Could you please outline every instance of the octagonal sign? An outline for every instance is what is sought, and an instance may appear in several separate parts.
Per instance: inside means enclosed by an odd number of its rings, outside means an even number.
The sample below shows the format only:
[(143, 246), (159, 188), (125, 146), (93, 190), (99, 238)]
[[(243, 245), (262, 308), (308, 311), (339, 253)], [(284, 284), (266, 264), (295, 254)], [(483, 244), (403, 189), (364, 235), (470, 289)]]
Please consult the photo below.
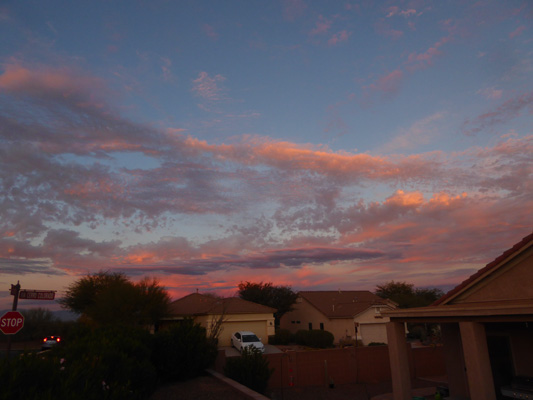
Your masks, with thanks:
[(7, 311), (0, 319), (0, 329), (3, 333), (7, 335), (14, 334), (21, 330), (24, 324), (24, 317), (20, 312), (16, 311)]

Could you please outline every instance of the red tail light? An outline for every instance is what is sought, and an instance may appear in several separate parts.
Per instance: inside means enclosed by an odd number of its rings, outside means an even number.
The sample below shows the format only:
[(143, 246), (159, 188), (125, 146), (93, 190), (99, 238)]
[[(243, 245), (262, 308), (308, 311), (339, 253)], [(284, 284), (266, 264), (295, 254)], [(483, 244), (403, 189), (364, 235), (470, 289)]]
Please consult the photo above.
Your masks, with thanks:
[(46, 342), (47, 340), (47, 338), (45, 338), (44, 337), (43, 342)]
[(58, 342), (62, 341), (61, 340), (58, 336), (57, 341)]

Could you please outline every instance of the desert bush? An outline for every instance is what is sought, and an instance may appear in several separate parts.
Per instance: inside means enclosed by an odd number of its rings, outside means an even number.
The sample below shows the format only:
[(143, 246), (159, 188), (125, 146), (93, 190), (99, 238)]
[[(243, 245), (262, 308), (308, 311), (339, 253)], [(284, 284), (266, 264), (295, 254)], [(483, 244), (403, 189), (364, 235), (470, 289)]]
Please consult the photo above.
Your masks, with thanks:
[(4, 400), (17, 399), (41, 399), (46, 400), (61, 397), (62, 392), (60, 370), (59, 364), (56, 360), (33, 353), (25, 353), (19, 357), (9, 358), (4, 358), (0, 360), (0, 383), (1, 381), (0, 399)]
[(65, 389), (71, 399), (142, 399), (147, 397), (155, 388), (157, 381), (156, 369), (151, 362), (152, 350), (152, 337), (147, 331), (128, 327), (112, 326), (114, 327), (96, 328), (81, 327), (70, 335), (68, 340), (63, 345), (53, 349), (51, 354), (64, 360), (61, 364), (64, 374), (63, 380)]
[(116, 327), (112, 329), (90, 329), (86, 327), (79, 327), (76, 332), (69, 336), (69, 341), (42, 353), (26, 353), (20, 356), (1, 360), (0, 365), (0, 380), (2, 384), (0, 399), (33, 399), (46, 400), (50, 399), (89, 400), (110, 399), (108, 400), (144, 399), (148, 397), (155, 387), (157, 377), (155, 369), (150, 361), (151, 354), (149, 333), (132, 329), (123, 329)]
[(299, 330), (295, 336), (296, 343), (302, 345), (315, 348), (326, 348), (333, 347), (334, 336), (331, 332), (327, 331), (319, 330)]
[(273, 335), (269, 336), (269, 344), (280, 345), (288, 345), (291, 341), (293, 337), (289, 330), (283, 329), (280, 329), (276, 330), (275, 335)]
[(343, 348), (344, 347), (359, 347), (363, 346), (363, 343), (361, 339), (358, 339), (356, 340), (350, 337), (344, 337), (346, 338), (341, 338), (339, 341), (339, 347)]
[(217, 349), (215, 344), (206, 337), (206, 329), (190, 320), (184, 320), (167, 330), (163, 330), (156, 333), (154, 339), (154, 345), (153, 362), (157, 370), (159, 375), (162, 379), (171, 381), (188, 379), (199, 375), (216, 360), (217, 353)]
[(254, 347), (248, 347), (243, 349), (240, 357), (236, 357), (228, 358), (224, 370), (226, 376), (242, 384), (259, 393), (264, 393), (267, 387), (270, 378), (274, 369), (270, 369), (268, 360), (263, 356), (261, 352)]

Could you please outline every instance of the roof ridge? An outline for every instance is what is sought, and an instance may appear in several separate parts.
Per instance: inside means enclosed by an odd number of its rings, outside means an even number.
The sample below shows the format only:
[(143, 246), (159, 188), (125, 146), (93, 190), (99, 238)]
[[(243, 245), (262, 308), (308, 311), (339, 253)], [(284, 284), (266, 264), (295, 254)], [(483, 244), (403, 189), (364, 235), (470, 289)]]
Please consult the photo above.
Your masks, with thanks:
[(458, 285), (437, 300), (431, 305), (434, 306), (439, 305), (453, 298), (457, 295), (470, 284), (485, 274), (498, 266), (503, 261), (510, 256), (514, 254), (531, 243), (533, 243), (533, 232), (532, 232), (510, 248), (506, 250), (492, 261), (487, 264)]

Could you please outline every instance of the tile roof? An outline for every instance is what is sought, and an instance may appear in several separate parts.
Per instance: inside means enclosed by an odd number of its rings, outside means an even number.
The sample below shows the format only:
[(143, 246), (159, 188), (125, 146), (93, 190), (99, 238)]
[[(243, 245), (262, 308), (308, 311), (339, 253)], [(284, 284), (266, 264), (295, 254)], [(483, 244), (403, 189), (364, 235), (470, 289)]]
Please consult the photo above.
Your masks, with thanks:
[(197, 293), (194, 293), (174, 301), (170, 305), (170, 314), (175, 315), (190, 316), (212, 314), (220, 314), (223, 312), (227, 314), (265, 313), (271, 314), (277, 311), (272, 308), (235, 297), (227, 298), (222, 299)]
[(533, 233), (531, 233), (495, 259), (484, 267), (472, 275), (467, 279), (433, 303), (432, 306), (443, 305), (450, 301), (464, 290), (473, 284), (477, 280), (486, 275), (495, 271), (501, 267), (503, 261), (512, 256), (529, 245), (533, 245)]
[(394, 308), (393, 303), (374, 294), (369, 291), (342, 291), (302, 291), (297, 293), (322, 313), (329, 318), (351, 318), (363, 312), (374, 305), (388, 305)]

